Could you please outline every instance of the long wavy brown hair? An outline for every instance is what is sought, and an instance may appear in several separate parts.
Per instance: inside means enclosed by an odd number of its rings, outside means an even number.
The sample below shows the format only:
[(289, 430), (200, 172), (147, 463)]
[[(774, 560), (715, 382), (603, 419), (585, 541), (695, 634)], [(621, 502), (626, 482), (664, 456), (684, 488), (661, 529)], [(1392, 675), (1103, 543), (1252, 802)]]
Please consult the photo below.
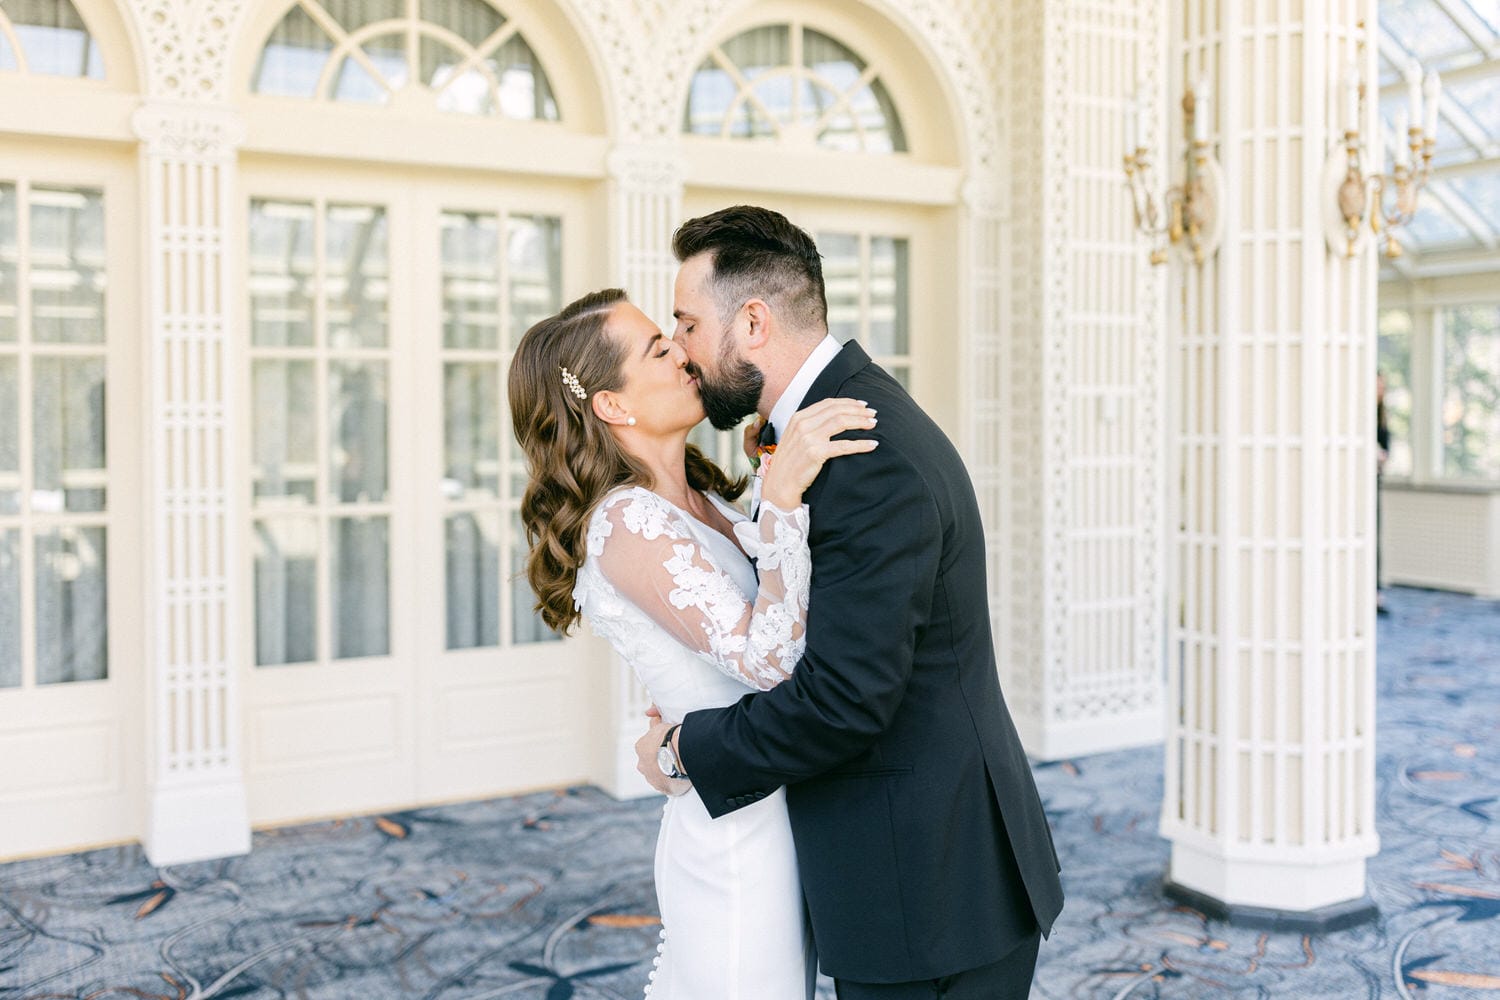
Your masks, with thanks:
[[(588, 398), (580, 398), (563, 382), (562, 369), (566, 368), (590, 396), (599, 391), (619, 391), (623, 386), (624, 346), (605, 331), (612, 309), (628, 299), (624, 290), (608, 289), (587, 294), (529, 329), (519, 343), (509, 371), (508, 392), (514, 432), (526, 456), (529, 476), (520, 511), (530, 550), (526, 564), (526, 575), (538, 599), (536, 608), (549, 628), (565, 635), (580, 618), (572, 598), (577, 573), (586, 556), (587, 524), (597, 504), (613, 489), (627, 485), (654, 486), (648, 469), (619, 445), (607, 425), (594, 414)], [(730, 500), (738, 498), (747, 484), (744, 477), (734, 480), (692, 444), (685, 451), (686, 480), (694, 490), (716, 492)]]

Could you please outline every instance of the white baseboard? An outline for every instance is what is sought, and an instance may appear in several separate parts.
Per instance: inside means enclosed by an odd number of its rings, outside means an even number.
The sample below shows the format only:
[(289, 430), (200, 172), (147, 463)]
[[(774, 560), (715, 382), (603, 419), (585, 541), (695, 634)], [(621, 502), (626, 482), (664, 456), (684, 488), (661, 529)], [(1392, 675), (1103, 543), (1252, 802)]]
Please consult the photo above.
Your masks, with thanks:
[(177, 786), (158, 786), (148, 794), (148, 816), (143, 844), (149, 862), (158, 867), (246, 854), (250, 851), (251, 835), (243, 780), (237, 775), (218, 781)]
[(1158, 744), (1163, 741), (1165, 728), (1165, 708), (1158, 707), (1132, 713), (1043, 724), (1030, 720), (1016, 719), (1023, 744), (1032, 757), (1045, 762)]

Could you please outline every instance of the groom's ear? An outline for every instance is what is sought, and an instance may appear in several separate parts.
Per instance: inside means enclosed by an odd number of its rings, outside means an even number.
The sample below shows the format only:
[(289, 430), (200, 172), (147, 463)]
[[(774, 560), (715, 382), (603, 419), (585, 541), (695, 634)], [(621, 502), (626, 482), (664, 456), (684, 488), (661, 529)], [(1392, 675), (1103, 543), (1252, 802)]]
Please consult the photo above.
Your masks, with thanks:
[(769, 339), (771, 312), (766, 302), (758, 298), (752, 298), (746, 302), (744, 308), (748, 318), (746, 349), (753, 350), (764, 347)]

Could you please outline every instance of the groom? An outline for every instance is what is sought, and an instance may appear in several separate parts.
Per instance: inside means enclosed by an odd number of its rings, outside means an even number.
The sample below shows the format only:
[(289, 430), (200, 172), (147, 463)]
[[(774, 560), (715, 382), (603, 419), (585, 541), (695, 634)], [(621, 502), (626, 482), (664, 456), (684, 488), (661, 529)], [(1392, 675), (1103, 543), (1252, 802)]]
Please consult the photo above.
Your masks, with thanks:
[(741, 205), (688, 221), (676, 232), (675, 338), (693, 361), (709, 420), (723, 430), (757, 410), (779, 437), (797, 410), (828, 397), (865, 399), (879, 414), (875, 451), (830, 461), (804, 496), (811, 509), (812, 580), (806, 651), (790, 680), (724, 709), (693, 712), (677, 727), (658, 723), (637, 743), (641, 771), (658, 790), (669, 791), (658, 757), (689, 778), (712, 817), (728, 814), (784, 785), (803, 888), (822, 970), (836, 979), (840, 1000), (1024, 999), (1029, 993), (1040, 937), (1049, 932), (1062, 904), (1056, 854), (1028, 764), (999, 688), (987, 599), (984, 538), (974, 491), (957, 451), (899, 384), (852, 342), (842, 347), (828, 335), (821, 261), (813, 239), (777, 212)]

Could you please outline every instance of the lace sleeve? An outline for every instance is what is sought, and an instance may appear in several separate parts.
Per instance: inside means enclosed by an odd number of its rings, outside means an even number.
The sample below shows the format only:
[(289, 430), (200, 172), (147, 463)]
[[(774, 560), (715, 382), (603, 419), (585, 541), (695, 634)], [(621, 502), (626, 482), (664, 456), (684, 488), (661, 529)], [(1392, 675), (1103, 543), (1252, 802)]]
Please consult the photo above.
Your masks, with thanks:
[(734, 532), (747, 553), (757, 560), (760, 587), (753, 603), (745, 599), (736, 583), (692, 537), (681, 511), (643, 489), (611, 498), (603, 512), (606, 540), (597, 556), (600, 573), (620, 593), (668, 633), (721, 670), (762, 691), (788, 678), (803, 653), (811, 569), (807, 540), (809, 517), (805, 504), (790, 513), (762, 502), (758, 521), (737, 524)]

